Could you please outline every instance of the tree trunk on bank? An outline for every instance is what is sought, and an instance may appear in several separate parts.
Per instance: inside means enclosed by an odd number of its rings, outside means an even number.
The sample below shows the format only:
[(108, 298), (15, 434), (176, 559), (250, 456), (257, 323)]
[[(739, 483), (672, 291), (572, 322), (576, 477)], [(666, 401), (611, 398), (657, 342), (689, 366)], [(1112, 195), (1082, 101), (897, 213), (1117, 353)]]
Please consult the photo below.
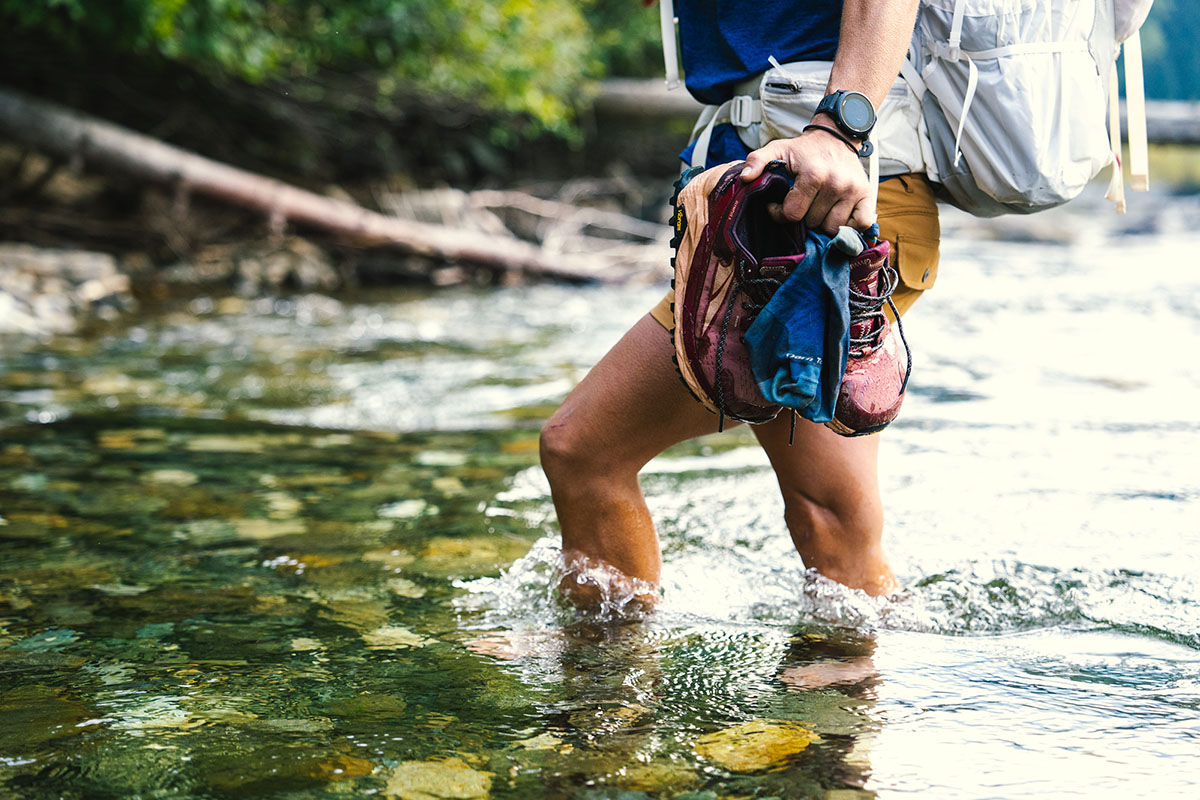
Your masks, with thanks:
[(522, 273), (577, 282), (592, 282), (602, 277), (595, 260), (573, 254), (550, 254), (533, 245), (513, 239), (387, 216), (343, 200), (324, 196), (187, 152), (137, 132), (0, 87), (0, 133), (34, 150), (71, 163), (82, 163), (156, 183), (171, 185), (184, 196), (195, 193), (261, 212), (278, 229), (290, 221), (330, 232), (349, 244), (364, 247), (390, 245), (449, 262), (474, 264), (501, 271)]

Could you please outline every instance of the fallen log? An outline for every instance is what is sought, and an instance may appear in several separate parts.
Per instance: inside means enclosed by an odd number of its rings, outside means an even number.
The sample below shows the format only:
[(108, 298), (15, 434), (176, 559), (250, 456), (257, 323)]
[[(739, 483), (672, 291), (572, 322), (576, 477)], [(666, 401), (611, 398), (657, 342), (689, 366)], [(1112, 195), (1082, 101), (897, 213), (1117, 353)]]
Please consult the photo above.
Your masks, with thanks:
[(108, 122), (0, 87), (0, 133), (27, 147), (72, 164), (82, 163), (152, 182), (174, 186), (181, 198), (196, 193), (263, 213), (277, 231), (290, 221), (330, 232), (351, 245), (366, 247), (389, 245), (449, 262), (474, 264), (499, 271), (528, 274), (575, 282), (592, 282), (605, 278), (599, 259), (577, 254), (550, 253), (520, 240), (388, 216), (343, 200), (322, 196), (282, 182), (203, 157)]

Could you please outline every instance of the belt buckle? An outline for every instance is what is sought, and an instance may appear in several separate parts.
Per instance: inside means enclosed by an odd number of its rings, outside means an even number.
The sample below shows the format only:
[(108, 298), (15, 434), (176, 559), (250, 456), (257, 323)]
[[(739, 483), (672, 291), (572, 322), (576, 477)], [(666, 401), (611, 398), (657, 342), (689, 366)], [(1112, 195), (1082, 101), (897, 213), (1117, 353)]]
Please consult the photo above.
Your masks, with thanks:
[(730, 123), (737, 127), (747, 127), (761, 120), (754, 117), (761, 115), (755, 113), (755, 98), (748, 95), (739, 95), (732, 98), (730, 110)]

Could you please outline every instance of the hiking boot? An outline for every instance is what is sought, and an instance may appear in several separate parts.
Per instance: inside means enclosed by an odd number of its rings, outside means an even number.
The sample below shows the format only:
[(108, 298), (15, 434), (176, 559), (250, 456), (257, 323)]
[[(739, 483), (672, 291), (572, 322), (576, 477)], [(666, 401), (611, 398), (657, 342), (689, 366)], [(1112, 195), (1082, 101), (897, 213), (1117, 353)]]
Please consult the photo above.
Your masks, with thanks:
[(889, 246), (885, 240), (856, 256), (850, 263), (850, 342), (848, 356), (833, 418), (826, 426), (844, 436), (864, 435), (880, 431), (896, 418), (902, 403), (911, 367), (909, 350), (898, 321), (893, 326), (883, 312), (883, 304), (888, 303), (899, 321), (899, 317), (890, 299), (898, 281), (897, 272), (888, 264)]
[(685, 385), (702, 405), (720, 416), (719, 429), (727, 418), (756, 424), (774, 419), (782, 408), (766, 401), (757, 387), (743, 336), (761, 309), (804, 256), (805, 238), (801, 224), (775, 222), (766, 209), (769, 203), (781, 203), (792, 185), (780, 162), (772, 162), (757, 180), (747, 184), (739, 178), (745, 162), (734, 162), (702, 171), (698, 168), (688, 171), (677, 182), (673, 203), (675, 291), (673, 340), (676, 366)]

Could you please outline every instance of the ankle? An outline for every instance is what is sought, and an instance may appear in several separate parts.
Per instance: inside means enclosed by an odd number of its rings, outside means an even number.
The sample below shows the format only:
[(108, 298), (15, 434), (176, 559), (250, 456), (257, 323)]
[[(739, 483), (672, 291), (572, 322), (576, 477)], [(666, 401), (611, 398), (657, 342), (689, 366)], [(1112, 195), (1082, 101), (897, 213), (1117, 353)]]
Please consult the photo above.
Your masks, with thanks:
[(602, 559), (590, 557), (577, 550), (564, 550), (558, 578), (559, 593), (578, 609), (593, 612), (622, 616), (628, 614), (637, 615), (646, 613), (656, 606), (660, 596), (658, 583), (629, 575)]

